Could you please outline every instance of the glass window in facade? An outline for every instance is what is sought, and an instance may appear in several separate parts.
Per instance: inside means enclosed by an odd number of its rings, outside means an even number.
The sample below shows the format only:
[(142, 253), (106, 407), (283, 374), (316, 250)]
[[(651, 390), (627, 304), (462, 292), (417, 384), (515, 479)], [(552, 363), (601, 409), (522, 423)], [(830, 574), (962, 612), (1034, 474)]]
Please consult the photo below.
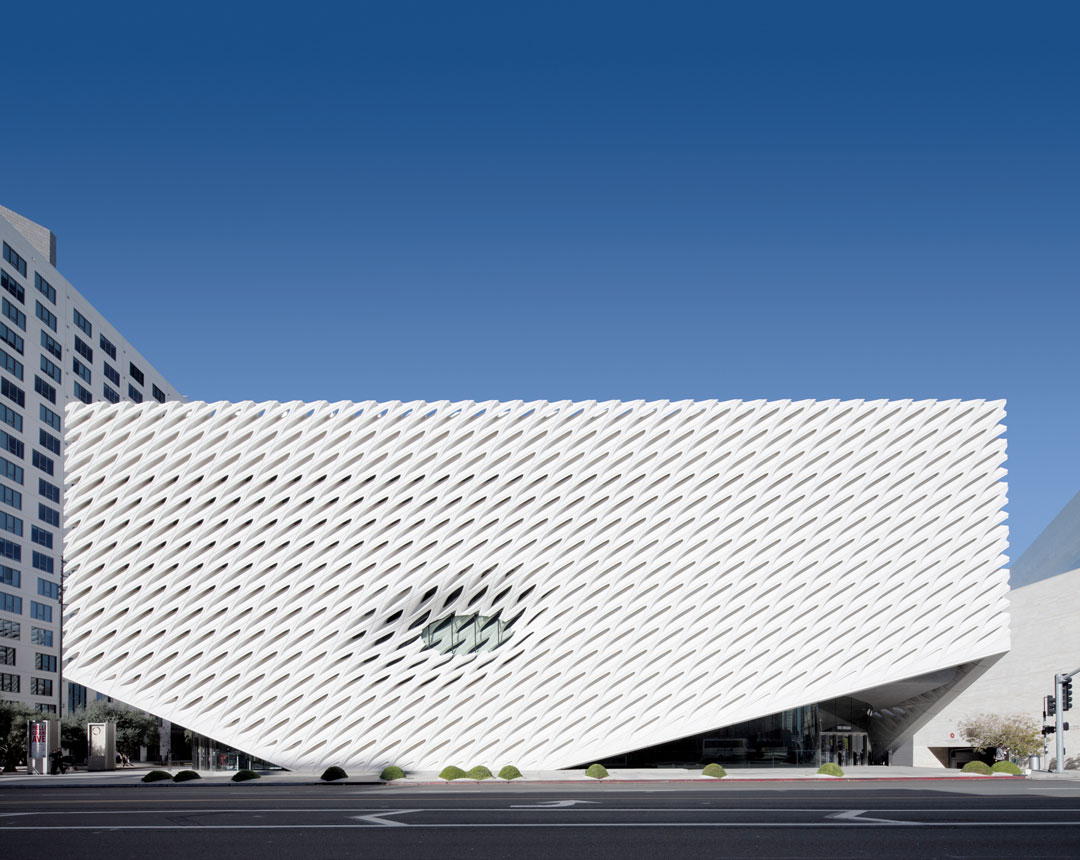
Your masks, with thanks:
[(7, 344), (17, 351), (20, 355), (24, 354), (24, 341), (22, 337), (16, 333), (5, 324), (0, 323), (0, 340)]
[(41, 331), (41, 346), (58, 359), (62, 359), (62, 347), (60, 343), (54, 339), (44, 331)]
[(21, 381), (24, 377), (24, 371), (23, 364), (5, 351), (0, 348), (0, 366)]
[(40, 603), (36, 601), (30, 601), (30, 617), (51, 623), (53, 619), (52, 607), (48, 605)]
[(75, 351), (84, 357), (89, 362), (93, 363), (93, 349), (76, 335), (75, 338)]
[(55, 464), (53, 460), (37, 450), (32, 450), (32, 464), (49, 475), (53, 475), (55, 470)]
[(37, 273), (35, 273), (35, 286), (49, 301), (55, 304), (56, 300), (56, 291), (50, 284)]
[(24, 302), (25, 296), (25, 289), (16, 280), (5, 271), (0, 268), (0, 286), (20, 302)]
[(21, 311), (6, 298), (0, 299), (0, 309), (5, 317), (9, 319), (24, 332), (26, 328), (26, 319), (25, 314)]
[(35, 375), (35, 392), (51, 402), (56, 404), (56, 388), (46, 382), (40, 377)]
[(57, 331), (57, 317), (50, 311), (39, 301), (35, 301), (35, 313), (38, 319), (55, 332)]
[(13, 266), (17, 270), (22, 277), (27, 277), (26, 261), (5, 242), (3, 244), (3, 259)]
[(78, 310), (73, 308), (73, 318), (74, 324), (89, 336), (92, 335), (92, 325)]

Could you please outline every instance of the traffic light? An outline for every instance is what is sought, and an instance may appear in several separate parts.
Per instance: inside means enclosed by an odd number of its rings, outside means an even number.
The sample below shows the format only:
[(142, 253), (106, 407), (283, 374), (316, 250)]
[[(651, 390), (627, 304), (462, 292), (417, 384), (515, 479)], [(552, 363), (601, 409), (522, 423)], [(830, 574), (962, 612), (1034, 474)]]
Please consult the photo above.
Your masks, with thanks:
[(1067, 711), (1071, 709), (1072, 702), (1071, 683), (1071, 677), (1070, 679), (1063, 681), (1061, 686), (1062, 712)]
[(1047, 716), (1056, 716), (1056, 696), (1047, 696)]
[(1056, 730), (1054, 726), (1044, 725), (1041, 733), (1045, 736), (1055, 733)]

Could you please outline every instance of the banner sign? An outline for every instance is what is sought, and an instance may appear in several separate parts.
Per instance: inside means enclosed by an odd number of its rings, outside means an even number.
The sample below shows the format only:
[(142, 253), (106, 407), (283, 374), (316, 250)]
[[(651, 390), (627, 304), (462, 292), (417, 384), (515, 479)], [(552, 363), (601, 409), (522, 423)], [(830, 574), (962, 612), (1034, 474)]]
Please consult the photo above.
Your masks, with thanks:
[(42, 758), (48, 755), (47, 744), (47, 723), (43, 721), (30, 722), (30, 735), (31, 749), (30, 754), (32, 758)]

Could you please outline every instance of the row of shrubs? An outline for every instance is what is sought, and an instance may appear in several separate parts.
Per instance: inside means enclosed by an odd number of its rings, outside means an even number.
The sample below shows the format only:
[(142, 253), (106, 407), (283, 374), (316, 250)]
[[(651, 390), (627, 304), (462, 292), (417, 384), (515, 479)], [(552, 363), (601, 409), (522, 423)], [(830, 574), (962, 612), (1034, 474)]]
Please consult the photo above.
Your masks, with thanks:
[[(485, 780), (495, 777), (487, 766), (478, 765), (466, 771), (456, 766), (448, 766), (440, 772), (439, 777), (447, 781), (462, 779)], [(1020, 770), (1013, 762), (997, 762), (992, 769), (981, 762), (970, 762), (962, 768), (963, 772), (988, 775), (998, 773), (1021, 774)], [(200, 775), (194, 770), (179, 771), (175, 776), (164, 770), (152, 770), (142, 778), (142, 782), (148, 783), (169, 780), (177, 783), (200, 779)], [(331, 766), (325, 770), (320, 779), (327, 782), (345, 779), (348, 775), (341, 767)], [(703, 776), (722, 779), (728, 775), (725, 769), (717, 763), (709, 763), (702, 771)], [(380, 778), (387, 782), (405, 777), (404, 771), (398, 766), (388, 766), (380, 773)], [(586, 768), (586, 776), (598, 780), (607, 778), (610, 774), (602, 764), (595, 763)], [(522, 777), (520, 770), (512, 765), (506, 765), (499, 771), (498, 778), (508, 781)], [(844, 776), (844, 772), (837, 764), (826, 763), (819, 768), (818, 774), (839, 777)], [(232, 782), (241, 782), (260, 778), (259, 774), (251, 770), (241, 770), (232, 776)]]
[(980, 761), (972, 761), (965, 764), (961, 769), (962, 773), (967, 773), (987, 776), (999, 773), (1010, 775), (1021, 775), (1022, 771), (1015, 763), (1008, 761), (999, 761), (990, 766)]
[[(142, 782), (149, 783), (170, 780), (177, 783), (200, 779), (200, 775), (195, 770), (182, 770), (175, 775), (163, 770), (151, 770), (142, 777)], [(257, 772), (250, 770), (240, 770), (232, 776), (232, 782), (241, 782), (261, 778)]]
[[(460, 779), (483, 780), (491, 779), (495, 776), (490, 769), (482, 765), (478, 765), (466, 771), (459, 767), (450, 765), (440, 772), (439, 777), (448, 781)], [(498, 778), (508, 781), (522, 777), (522, 773), (516, 766), (506, 765), (498, 772)]]
[[(460, 779), (483, 780), (494, 778), (490, 768), (480, 765), (466, 771), (458, 766), (448, 766), (440, 772), (439, 777), (447, 781), (452, 781)], [(702, 775), (718, 779), (728, 776), (726, 771), (719, 763), (710, 763), (702, 770)], [(608, 770), (600, 763), (594, 763), (586, 769), (586, 776), (599, 780), (610, 776)], [(522, 777), (519, 768), (508, 764), (498, 772), (498, 778), (508, 781)], [(828, 763), (821, 766), (817, 774), (843, 778), (845, 772), (836, 764)], [(389, 766), (382, 771), (381, 778), (386, 781), (403, 778), (405, 774), (399, 767)], [(328, 769), (321, 778), (327, 781), (341, 779), (347, 775), (341, 768), (334, 767)]]

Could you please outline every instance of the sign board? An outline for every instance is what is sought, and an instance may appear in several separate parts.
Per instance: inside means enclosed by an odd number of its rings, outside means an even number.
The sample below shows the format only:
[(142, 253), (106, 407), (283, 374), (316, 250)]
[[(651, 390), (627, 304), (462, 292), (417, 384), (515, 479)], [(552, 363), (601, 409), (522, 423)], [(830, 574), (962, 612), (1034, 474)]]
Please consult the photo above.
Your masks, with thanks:
[(30, 756), (33, 758), (43, 758), (48, 755), (49, 751), (47, 746), (48, 736), (48, 724), (44, 721), (32, 721), (29, 726), (30, 730)]
[(60, 733), (60, 722), (56, 719), (43, 719), (27, 721), (27, 738), (29, 750), (29, 755), (27, 761), (27, 774), (44, 774), (49, 773), (53, 763), (58, 763), (59, 759), (54, 753), (58, 754), (61, 746)]
[(92, 771), (111, 770), (115, 769), (115, 723), (108, 722), (106, 723), (91, 723), (87, 725), (88, 747), (88, 769)]

